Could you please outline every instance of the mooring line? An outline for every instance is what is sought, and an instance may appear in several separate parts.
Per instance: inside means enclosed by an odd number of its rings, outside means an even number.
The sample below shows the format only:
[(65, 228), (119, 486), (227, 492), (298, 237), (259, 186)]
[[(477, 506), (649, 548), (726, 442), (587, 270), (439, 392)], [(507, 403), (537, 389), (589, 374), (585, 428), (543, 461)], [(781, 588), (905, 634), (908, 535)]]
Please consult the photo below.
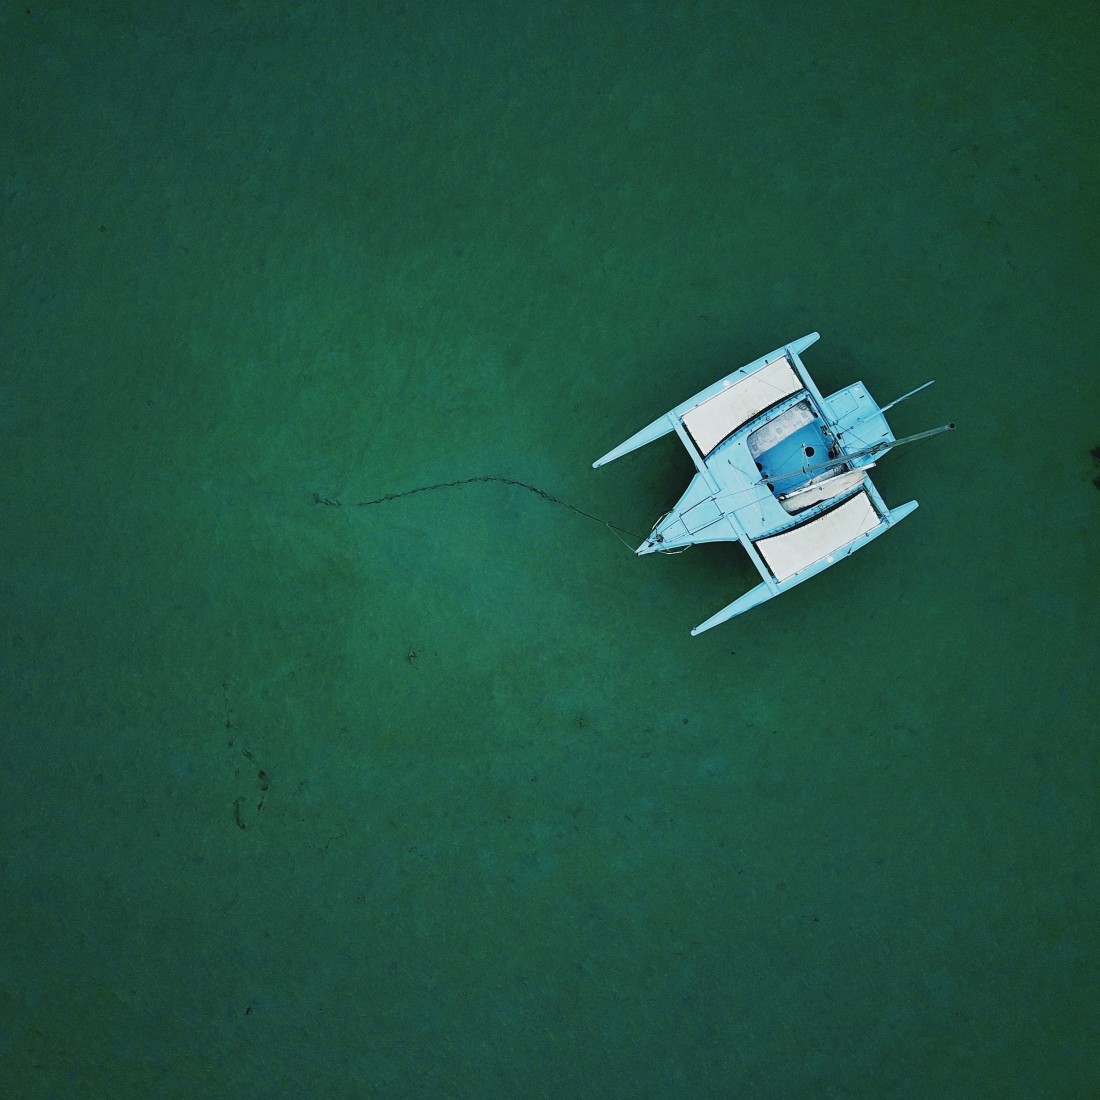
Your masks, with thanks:
[[(614, 532), (621, 532), (641, 542), (642, 537), (630, 531), (558, 498), (545, 490), (517, 479), (492, 475), (480, 475), (447, 482), (421, 486), (403, 491), (388, 494), (369, 500), (356, 502), (356, 507), (368, 507), (420, 493), (475, 483), (498, 483), (518, 487), (529, 491), (550, 503), (558, 505), (580, 515), (602, 524)], [(323, 497), (314, 492), (314, 503), (340, 507), (340, 501)]]

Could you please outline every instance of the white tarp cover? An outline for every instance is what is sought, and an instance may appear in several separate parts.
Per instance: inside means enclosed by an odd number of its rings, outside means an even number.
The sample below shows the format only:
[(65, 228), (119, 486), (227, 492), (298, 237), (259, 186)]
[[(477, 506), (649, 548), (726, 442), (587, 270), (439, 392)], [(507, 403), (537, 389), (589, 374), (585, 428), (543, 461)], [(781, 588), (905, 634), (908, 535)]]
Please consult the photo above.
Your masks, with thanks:
[(768, 364), (684, 413), (680, 419), (705, 458), (728, 436), (769, 406), (800, 390), (804, 386), (785, 356)]
[(881, 523), (880, 517), (867, 493), (861, 492), (837, 507), (791, 530), (755, 541), (754, 545), (778, 581), (784, 581), (802, 569), (837, 551), (857, 537), (874, 529)]

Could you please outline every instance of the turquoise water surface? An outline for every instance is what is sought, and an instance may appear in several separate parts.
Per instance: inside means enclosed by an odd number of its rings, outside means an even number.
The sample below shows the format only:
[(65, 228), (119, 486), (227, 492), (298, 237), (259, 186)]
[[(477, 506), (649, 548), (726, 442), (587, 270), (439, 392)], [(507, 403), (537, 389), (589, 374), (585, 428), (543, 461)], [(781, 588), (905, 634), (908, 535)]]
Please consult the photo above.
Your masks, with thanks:
[[(1100, 440), (1096, 8), (1083, 4), (566, 3), (29, 3), (0, 13), (2, 221), (0, 636), (0, 1097), (1080, 1098), (1100, 1095), (1097, 650), (1100, 615)], [(932, 377), (938, 383), (890, 414), (898, 435), (957, 420), (960, 430), (884, 460), (875, 480), (888, 504), (922, 504), (896, 531), (801, 588), (697, 639), (688, 630), (757, 582), (735, 546), (636, 560), (604, 519), (633, 547), (685, 488), (691, 465), (673, 438), (593, 472), (592, 460), (731, 369), (817, 328), (823, 336), (804, 358), (825, 393), (859, 379), (884, 403)], [(360, 506), (410, 488), (485, 479)]]

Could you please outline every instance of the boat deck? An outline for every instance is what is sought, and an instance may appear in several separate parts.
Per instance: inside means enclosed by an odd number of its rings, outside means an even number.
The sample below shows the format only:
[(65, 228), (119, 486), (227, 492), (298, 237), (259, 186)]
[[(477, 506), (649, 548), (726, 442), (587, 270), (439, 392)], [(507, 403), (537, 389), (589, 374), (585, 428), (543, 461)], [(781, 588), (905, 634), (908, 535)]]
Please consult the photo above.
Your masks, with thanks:
[(747, 445), (761, 475), (770, 490), (778, 496), (795, 489), (806, 482), (805, 468), (836, 456), (835, 442), (824, 421), (812, 409), (809, 401), (802, 401), (747, 437)]

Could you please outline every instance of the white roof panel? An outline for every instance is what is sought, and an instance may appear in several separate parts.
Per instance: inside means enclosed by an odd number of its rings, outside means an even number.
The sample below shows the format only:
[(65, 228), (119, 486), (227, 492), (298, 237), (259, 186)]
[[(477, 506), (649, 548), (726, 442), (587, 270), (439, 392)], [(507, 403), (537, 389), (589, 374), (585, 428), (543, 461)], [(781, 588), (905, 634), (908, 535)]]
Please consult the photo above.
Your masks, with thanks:
[(859, 536), (876, 528), (882, 521), (867, 492), (863, 491), (836, 507), (793, 529), (758, 540), (753, 544), (777, 580), (782, 582), (808, 566), (837, 551)]
[(710, 454), (720, 443), (744, 424), (775, 403), (803, 388), (803, 384), (784, 355), (736, 382), (682, 414), (680, 419), (704, 457)]

